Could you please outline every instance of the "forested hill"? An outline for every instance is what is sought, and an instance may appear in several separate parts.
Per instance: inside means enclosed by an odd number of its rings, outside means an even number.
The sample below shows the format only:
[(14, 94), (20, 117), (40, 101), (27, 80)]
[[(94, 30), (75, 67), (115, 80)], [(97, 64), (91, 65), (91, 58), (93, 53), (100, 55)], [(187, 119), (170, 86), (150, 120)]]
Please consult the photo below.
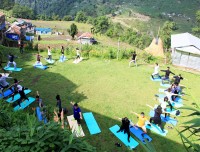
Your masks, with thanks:
[(66, 15), (70, 15), (74, 16), (77, 12), (81, 10), (87, 14), (85, 15), (92, 16), (99, 16), (111, 13), (116, 10), (117, 4), (118, 6), (121, 2), (121, 0), (15, 0), (15, 4), (16, 3), (32, 8), (36, 14), (44, 14), (50, 16), (54, 13), (59, 16), (62, 17)]

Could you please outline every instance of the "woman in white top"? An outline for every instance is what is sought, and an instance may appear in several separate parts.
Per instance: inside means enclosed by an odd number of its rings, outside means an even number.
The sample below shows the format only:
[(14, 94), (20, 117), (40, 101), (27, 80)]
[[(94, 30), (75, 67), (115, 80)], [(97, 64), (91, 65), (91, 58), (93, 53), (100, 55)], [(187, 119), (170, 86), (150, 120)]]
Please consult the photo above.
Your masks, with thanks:
[(77, 55), (76, 59), (80, 59), (80, 51), (77, 47), (76, 49), (76, 53)]
[(157, 62), (156, 65), (154, 69), (154, 73), (150, 76), (152, 76), (152, 79), (154, 79), (154, 76), (159, 76), (157, 77), (161, 78), (159, 74), (159, 66)]
[(50, 46), (48, 46), (48, 59), (51, 60), (52, 60), (52, 58)]

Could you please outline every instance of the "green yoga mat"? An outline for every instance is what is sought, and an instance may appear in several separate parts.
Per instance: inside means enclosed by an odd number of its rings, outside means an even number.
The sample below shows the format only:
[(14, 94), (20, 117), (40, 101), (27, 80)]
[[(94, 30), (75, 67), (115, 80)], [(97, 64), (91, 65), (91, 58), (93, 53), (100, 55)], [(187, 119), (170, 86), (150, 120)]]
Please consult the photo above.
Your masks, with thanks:
[[(10, 98), (5, 101), (9, 103), (14, 103), (16, 101), (20, 99), (20, 94), (18, 93), (14, 96), (14, 100), (12, 102), (12, 97), (10, 97)], [(31, 92), (31, 90), (24, 90), (24, 93), (27, 94)]]
[(29, 100), (30, 101), (26, 100), (25, 101), (21, 103), (21, 109), (19, 105), (17, 105), (14, 109), (14, 111), (18, 111), (19, 110), (24, 109), (29, 106), (29, 105), (35, 101), (35, 98), (31, 97), (28, 98)]

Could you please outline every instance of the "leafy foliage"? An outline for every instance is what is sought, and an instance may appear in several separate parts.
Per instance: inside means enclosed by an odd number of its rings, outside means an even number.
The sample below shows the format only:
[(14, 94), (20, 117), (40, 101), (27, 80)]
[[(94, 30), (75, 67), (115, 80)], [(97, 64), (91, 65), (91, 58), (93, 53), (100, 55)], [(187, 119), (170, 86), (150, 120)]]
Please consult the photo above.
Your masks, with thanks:
[[(193, 152), (199, 152), (200, 150), (199, 138), (200, 136), (200, 107), (197, 103), (193, 103), (194, 107), (188, 106), (182, 107), (181, 109), (189, 110), (193, 112), (186, 117), (191, 117), (194, 119), (184, 122), (182, 127), (184, 128), (183, 130), (179, 131), (180, 136), (182, 141), (184, 145), (184, 146), (188, 152), (192, 151)], [(185, 133), (187, 133), (190, 135), (186, 137), (185, 134)], [(192, 98), (194, 98), (193, 95)]]
[(200, 36), (200, 9), (198, 12), (197, 10), (196, 17), (196, 25), (192, 30), (195, 35)]
[(12, 13), (13, 17), (19, 18), (23, 18), (32, 19), (34, 18), (34, 15), (33, 10), (27, 7), (22, 6), (18, 4), (14, 5), (14, 6), (12, 10)]
[(38, 122), (37, 118), (33, 115), (29, 115), (22, 111), (17, 112), (13, 112), (13, 110), (6, 105), (1, 102), (0, 119), (0, 151), (53, 151), (57, 152), (61, 151), (78, 152), (86, 151), (91, 152), (96, 151), (96, 149), (86, 143), (83, 139), (77, 138), (73, 138), (73, 135), (70, 130), (66, 129), (62, 129), (58, 123), (52, 122), (47, 123), (46, 125), (42, 123)]
[(71, 35), (73, 40), (75, 36), (78, 32), (78, 28), (77, 27), (73, 22), (70, 27), (70, 29), (68, 29), (68, 32), (70, 35), (70, 37)]

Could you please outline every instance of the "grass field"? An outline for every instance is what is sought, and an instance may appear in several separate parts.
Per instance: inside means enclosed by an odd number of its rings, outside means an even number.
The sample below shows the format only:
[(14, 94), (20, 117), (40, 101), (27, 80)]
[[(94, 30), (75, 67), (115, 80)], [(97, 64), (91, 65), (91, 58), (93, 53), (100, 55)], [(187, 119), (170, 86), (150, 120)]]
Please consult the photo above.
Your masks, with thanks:
[[(154, 96), (160, 87), (159, 83), (153, 82), (150, 79), (150, 75), (153, 70), (153, 65), (145, 65), (139, 64), (138, 67), (133, 67), (129, 68), (127, 60), (118, 61), (112, 60), (109, 62), (104, 60), (93, 58), (85, 60), (79, 64), (76, 65), (72, 63), (73, 59), (70, 56), (68, 61), (64, 63), (57, 62), (53, 65), (48, 65), (51, 67), (45, 71), (38, 69), (34, 69), (32, 65), (35, 63), (35, 52), (26, 52), (22, 55), (17, 54), (18, 50), (13, 50), (14, 53), (19, 55), (19, 59), (16, 60), (18, 66), (24, 69), (18, 73), (13, 73), (9, 76), (24, 80), (23, 85), (31, 89), (33, 91), (30, 95), (34, 97), (36, 90), (39, 90), (41, 96), (45, 104), (55, 107), (56, 103), (55, 96), (60, 93), (63, 107), (67, 107), (69, 114), (72, 114), (72, 109), (69, 103), (72, 101), (78, 102), (83, 112), (93, 112), (94, 115), (102, 131), (100, 134), (91, 136), (84, 122), (82, 124), (84, 131), (86, 135), (85, 139), (94, 146), (97, 147), (97, 152), (124, 152), (129, 150), (123, 145), (120, 149), (113, 144), (120, 141), (109, 131), (109, 128), (116, 124), (120, 125), (120, 121), (117, 120), (116, 117), (128, 117), (134, 122), (138, 121), (135, 115), (130, 114), (131, 110), (139, 113), (143, 111), (148, 115), (150, 109), (144, 105), (147, 103), (153, 105), (158, 103), (154, 100)], [(149, 135), (153, 138), (152, 142), (158, 152), (173, 152), (171, 151), (181, 152), (185, 151), (175, 129), (169, 131), (168, 135), (165, 138), (149, 132)], [(182, 81), (182, 84), (188, 87), (188, 90), (184, 90), (187, 95), (183, 97), (185, 104), (189, 105), (193, 102), (190, 97), (189, 92), (198, 99), (200, 98), (199, 89), (200, 91), (200, 75), (181, 71), (173, 67), (172, 70), (177, 74), (181, 73), (188, 81)], [(179, 125), (188, 118), (183, 117), (178, 117)], [(57, 60), (61, 54), (57, 53), (53, 53), (53, 58)], [(137, 151), (144, 152), (141, 146), (137, 147)], [(47, 56), (47, 52), (42, 52), (43, 57)], [(183, 115), (189, 114), (185, 110), (182, 114)], [(162, 66), (161, 69), (165, 69), (166, 66)], [(45, 64), (45, 59), (41, 61)], [(1, 50), (6, 54), (8, 52)], [(177, 126), (177, 130), (181, 127)]]

